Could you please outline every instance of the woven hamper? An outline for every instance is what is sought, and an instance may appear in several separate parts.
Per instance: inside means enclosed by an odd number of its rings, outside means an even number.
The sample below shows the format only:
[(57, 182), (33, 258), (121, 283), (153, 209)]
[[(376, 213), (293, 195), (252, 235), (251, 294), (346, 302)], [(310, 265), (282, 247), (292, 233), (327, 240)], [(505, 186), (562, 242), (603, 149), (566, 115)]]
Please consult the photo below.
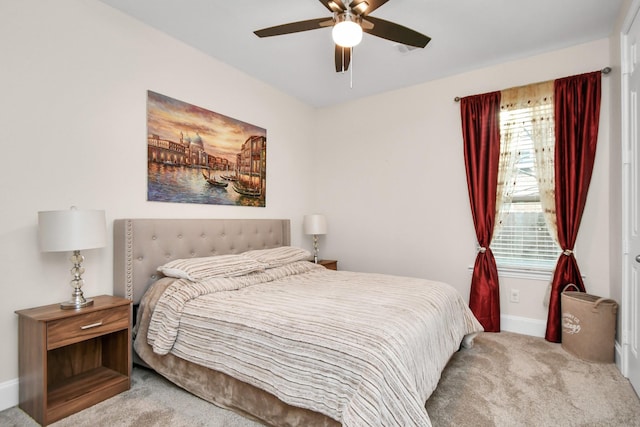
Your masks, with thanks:
[(614, 300), (600, 297), (577, 291), (567, 291), (568, 288), (576, 285), (570, 284), (565, 287), (561, 295), (562, 329), (562, 348), (568, 352), (581, 359), (595, 362), (608, 363), (614, 362), (614, 347), (617, 304)]

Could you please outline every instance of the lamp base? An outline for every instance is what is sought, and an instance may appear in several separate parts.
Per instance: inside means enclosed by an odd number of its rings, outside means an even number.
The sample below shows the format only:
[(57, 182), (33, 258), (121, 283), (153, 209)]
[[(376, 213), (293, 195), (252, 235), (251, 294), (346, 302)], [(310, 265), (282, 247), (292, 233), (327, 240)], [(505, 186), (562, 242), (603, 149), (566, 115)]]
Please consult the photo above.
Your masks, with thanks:
[(318, 264), (318, 257), (319, 253), (318, 246), (318, 235), (313, 234), (314, 254), (314, 263)]
[(82, 298), (82, 300), (71, 300), (60, 303), (60, 308), (63, 309), (78, 309), (93, 305), (94, 301), (91, 299), (86, 299)]
[(84, 269), (81, 265), (84, 259), (79, 250), (75, 250), (70, 260), (73, 264), (71, 272), (74, 277), (70, 284), (73, 289), (72, 298), (69, 300), (60, 304), (61, 309), (80, 309), (88, 306), (93, 305), (93, 300), (84, 298), (81, 288), (84, 283), (84, 281), (81, 276), (84, 272)]

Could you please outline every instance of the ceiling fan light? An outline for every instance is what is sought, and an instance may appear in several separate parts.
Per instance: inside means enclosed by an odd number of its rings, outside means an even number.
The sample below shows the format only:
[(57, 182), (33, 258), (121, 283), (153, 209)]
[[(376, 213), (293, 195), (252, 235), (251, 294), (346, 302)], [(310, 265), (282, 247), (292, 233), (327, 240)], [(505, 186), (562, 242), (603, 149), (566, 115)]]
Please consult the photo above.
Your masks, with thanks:
[(340, 22), (339, 22), (333, 27), (332, 34), (332, 38), (337, 45), (347, 48), (355, 46), (361, 42), (363, 35), (362, 27), (357, 23), (350, 20), (345, 20)]

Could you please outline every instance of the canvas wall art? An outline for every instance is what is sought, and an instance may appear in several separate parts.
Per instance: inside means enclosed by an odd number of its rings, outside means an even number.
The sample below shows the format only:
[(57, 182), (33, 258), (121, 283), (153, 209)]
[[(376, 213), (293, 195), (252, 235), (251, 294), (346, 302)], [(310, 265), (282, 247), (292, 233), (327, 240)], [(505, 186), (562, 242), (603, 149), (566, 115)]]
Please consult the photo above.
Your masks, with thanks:
[(147, 200), (152, 201), (266, 207), (266, 129), (148, 90), (147, 104), (148, 190)]

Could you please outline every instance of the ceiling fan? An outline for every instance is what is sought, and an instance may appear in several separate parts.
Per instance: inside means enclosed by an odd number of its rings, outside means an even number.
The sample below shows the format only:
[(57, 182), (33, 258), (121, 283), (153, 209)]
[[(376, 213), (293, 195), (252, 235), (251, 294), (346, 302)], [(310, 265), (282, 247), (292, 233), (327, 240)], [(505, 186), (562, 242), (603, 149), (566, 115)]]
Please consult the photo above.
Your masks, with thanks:
[(319, 18), (279, 25), (255, 31), (253, 32), (259, 37), (268, 37), (312, 30), (329, 27), (333, 27), (332, 33), (335, 44), (335, 67), (337, 72), (342, 72), (348, 70), (351, 60), (352, 48), (361, 41), (363, 32), (412, 47), (424, 48), (431, 39), (427, 36), (401, 25), (368, 15), (390, 0), (354, 0), (347, 4), (349, 0), (318, 0), (334, 15), (330, 18)]

